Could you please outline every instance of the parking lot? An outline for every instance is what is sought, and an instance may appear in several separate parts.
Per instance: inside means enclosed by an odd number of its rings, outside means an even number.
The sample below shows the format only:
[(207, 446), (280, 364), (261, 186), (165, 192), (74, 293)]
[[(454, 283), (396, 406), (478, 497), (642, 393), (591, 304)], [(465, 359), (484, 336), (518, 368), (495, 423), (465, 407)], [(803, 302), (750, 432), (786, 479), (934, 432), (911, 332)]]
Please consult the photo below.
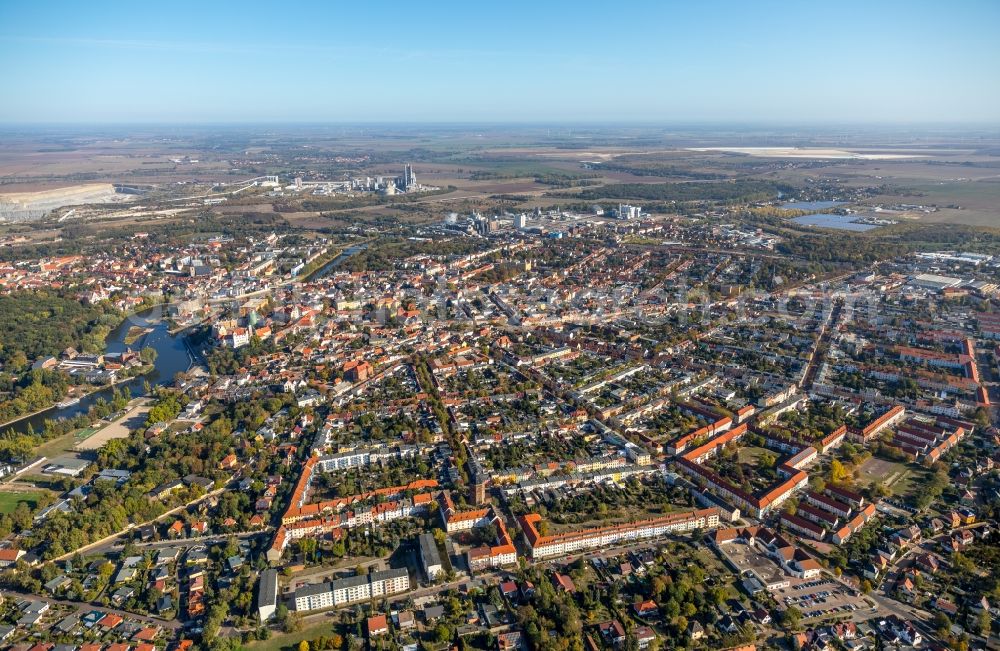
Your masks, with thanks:
[(802, 614), (803, 619), (849, 616), (856, 611), (869, 608), (868, 604), (862, 597), (849, 594), (840, 584), (824, 579), (816, 579), (795, 584), (785, 588), (781, 588), (772, 592), (775, 598), (783, 608), (796, 607)]

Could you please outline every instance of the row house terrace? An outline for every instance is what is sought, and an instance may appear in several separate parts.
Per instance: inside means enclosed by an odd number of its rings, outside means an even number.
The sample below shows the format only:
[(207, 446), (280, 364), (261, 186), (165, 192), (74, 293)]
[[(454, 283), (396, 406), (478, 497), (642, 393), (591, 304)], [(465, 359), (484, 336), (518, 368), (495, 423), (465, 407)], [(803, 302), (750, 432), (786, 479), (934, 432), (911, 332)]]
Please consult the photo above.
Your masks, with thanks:
[(565, 555), (586, 549), (601, 548), (638, 540), (660, 537), (667, 535), (716, 528), (719, 524), (719, 508), (708, 508), (688, 512), (674, 513), (660, 517), (551, 535), (542, 535), (538, 529), (542, 516), (534, 512), (517, 518), (533, 560)]

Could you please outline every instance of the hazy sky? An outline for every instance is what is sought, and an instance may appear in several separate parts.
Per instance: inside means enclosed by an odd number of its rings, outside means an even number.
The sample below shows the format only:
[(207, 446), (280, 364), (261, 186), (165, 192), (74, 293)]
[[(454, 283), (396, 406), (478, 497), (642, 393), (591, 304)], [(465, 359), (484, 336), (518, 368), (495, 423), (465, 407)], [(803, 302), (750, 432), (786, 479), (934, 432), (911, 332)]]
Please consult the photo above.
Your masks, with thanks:
[(0, 0), (0, 122), (431, 121), (539, 121), (1000, 122), (1000, 0), (923, 2), (852, 1), (728, 2), (705, 0), (635, 2), (535, 1), (231, 2), (61, 2)]

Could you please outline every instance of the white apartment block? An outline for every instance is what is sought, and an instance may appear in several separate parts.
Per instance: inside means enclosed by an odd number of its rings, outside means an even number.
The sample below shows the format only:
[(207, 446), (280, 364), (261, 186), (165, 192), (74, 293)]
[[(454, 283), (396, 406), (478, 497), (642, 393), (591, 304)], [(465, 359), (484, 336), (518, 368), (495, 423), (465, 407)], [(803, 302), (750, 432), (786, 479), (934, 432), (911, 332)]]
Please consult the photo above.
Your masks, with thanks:
[(305, 586), (296, 590), (293, 598), (296, 611), (301, 612), (328, 608), (406, 592), (410, 587), (408, 574), (405, 568), (389, 570), (322, 583)]

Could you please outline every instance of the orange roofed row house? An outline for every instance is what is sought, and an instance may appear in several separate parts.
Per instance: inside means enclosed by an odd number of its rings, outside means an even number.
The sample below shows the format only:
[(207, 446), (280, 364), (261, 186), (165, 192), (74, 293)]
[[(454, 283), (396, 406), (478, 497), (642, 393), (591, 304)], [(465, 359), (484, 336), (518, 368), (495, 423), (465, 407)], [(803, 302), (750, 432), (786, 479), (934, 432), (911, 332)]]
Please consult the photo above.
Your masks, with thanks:
[(756, 517), (762, 517), (785, 501), (797, 490), (808, 484), (808, 474), (800, 468), (816, 458), (816, 448), (806, 447), (778, 467), (779, 474), (783, 477), (782, 481), (764, 491), (753, 494), (748, 493), (701, 465), (704, 461), (718, 453), (724, 446), (743, 437), (747, 431), (747, 424), (745, 423), (683, 454), (677, 461), (680, 470), (705, 485), (710, 490)]
[(712, 529), (719, 525), (719, 508), (712, 508), (676, 513), (655, 518), (544, 536), (537, 530), (542, 518), (539, 514), (532, 513), (517, 518), (525, 541), (531, 552), (532, 559), (539, 559), (568, 554), (583, 550), (619, 544), (623, 542), (658, 537), (672, 533), (679, 533), (702, 529)]
[[(732, 418), (725, 416), (712, 423), (711, 425), (704, 426), (676, 439), (668, 444), (666, 451), (670, 454), (681, 454), (695, 441), (700, 438), (712, 436), (728, 430), (732, 425)], [(733, 432), (737, 431), (744, 432), (746, 429), (745, 421), (741, 426), (736, 428)]]
[(438, 498), (439, 512), (447, 533), (453, 533), (491, 525), (495, 526), (497, 533), (495, 544), (470, 549), (466, 554), (470, 569), (474, 571), (514, 564), (517, 562), (517, 552), (503, 519), (490, 507), (466, 511), (458, 511), (448, 491), (442, 491)]
[(831, 535), (831, 541), (838, 545), (844, 543), (867, 523), (876, 514), (876, 506), (870, 503), (862, 509), (850, 520), (846, 524)]
[[(413, 492), (436, 488), (439, 484), (433, 479), (415, 480), (405, 485), (378, 489), (351, 496), (333, 499), (311, 504), (308, 503), (309, 491), (318, 460), (314, 455), (306, 460), (291, 497), (289, 505), (282, 517), (282, 524), (277, 530), (267, 555), (268, 560), (274, 562), (280, 559), (284, 550), (292, 540), (311, 535), (333, 534), (338, 529), (378, 522), (383, 522), (428, 511), (434, 499), (428, 492), (415, 493), (411, 499), (402, 499), (403, 492)], [(341, 513), (348, 507), (376, 497), (383, 497), (390, 501), (354, 512)]]
[(849, 428), (849, 434), (852, 439), (859, 442), (867, 442), (871, 440), (875, 437), (883, 430), (902, 420), (905, 416), (905, 410), (903, 406), (897, 405), (890, 409), (863, 428)]

